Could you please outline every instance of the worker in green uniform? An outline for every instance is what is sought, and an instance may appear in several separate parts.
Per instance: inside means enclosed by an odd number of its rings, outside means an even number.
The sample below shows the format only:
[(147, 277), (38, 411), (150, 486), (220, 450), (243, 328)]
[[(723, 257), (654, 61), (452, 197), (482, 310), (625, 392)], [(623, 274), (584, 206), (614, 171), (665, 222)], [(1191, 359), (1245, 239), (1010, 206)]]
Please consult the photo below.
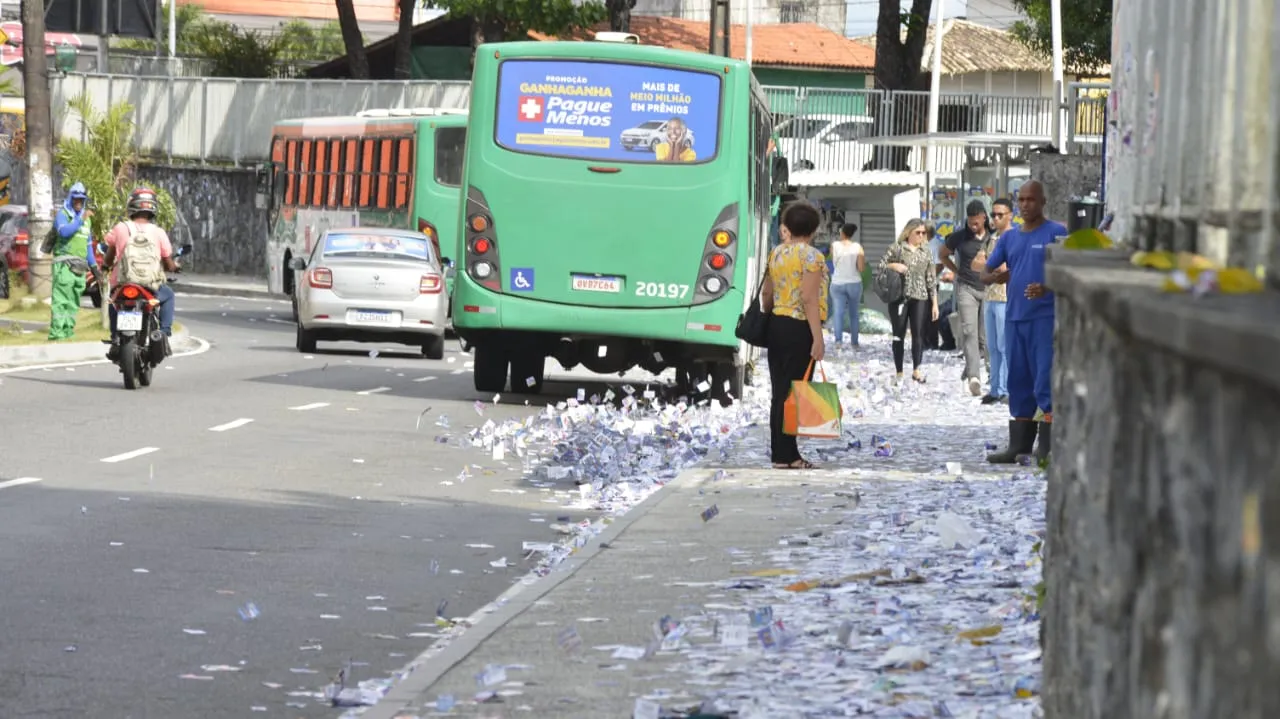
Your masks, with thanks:
[(55, 216), (52, 273), (51, 318), (48, 339), (53, 340), (67, 339), (75, 334), (76, 322), (80, 309), (80, 300), (86, 286), (86, 275), (96, 264), (90, 220), (94, 212), (87, 208), (88, 195), (84, 184), (77, 182), (71, 188), (63, 206)]

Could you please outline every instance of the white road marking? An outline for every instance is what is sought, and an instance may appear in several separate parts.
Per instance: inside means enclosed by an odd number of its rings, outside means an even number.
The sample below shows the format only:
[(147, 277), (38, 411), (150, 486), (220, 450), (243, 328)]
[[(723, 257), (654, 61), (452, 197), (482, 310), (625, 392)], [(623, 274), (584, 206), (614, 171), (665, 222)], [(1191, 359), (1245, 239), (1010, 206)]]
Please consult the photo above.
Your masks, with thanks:
[(221, 432), (240, 427), (248, 424), (254, 421), (252, 418), (238, 418), (236, 420), (223, 424), (209, 428), (209, 431)]
[(456, 370), (451, 373), (453, 375), (459, 375), (463, 374), (467, 371), (463, 369), (458, 369), (460, 370)]
[(378, 387), (373, 389), (357, 392), (358, 395), (370, 395), (388, 391), (392, 388), (383, 386), (385, 387)]
[[(0, 369), (0, 375), (21, 372), (47, 370), (61, 368), (97, 365), (110, 364), (110, 361), (105, 359), (37, 365), (25, 365)], [(172, 354), (170, 359), (175, 358), (193, 356), (205, 353), (211, 349), (210, 343), (198, 337), (188, 337), (199, 345), (195, 349)], [(105, 355), (106, 345), (103, 345)]]
[(115, 463), (131, 459), (158, 451), (159, 447), (146, 447), (105, 458), (99, 461), (106, 463)]
[(0, 489), (34, 483), (41, 482), (42, 478), (32, 477), (24, 477), (11, 480), (0, 482)]
[(326, 407), (330, 405), (330, 403), (324, 402), (316, 402), (308, 404), (291, 407), (288, 409), (296, 411), (304, 411)]
[(437, 378), (434, 376), (425, 376), (412, 380), (415, 382), (426, 382), (435, 380)]
[(263, 321), (274, 323), (288, 325), (292, 326), (296, 325), (296, 321), (268, 317)]

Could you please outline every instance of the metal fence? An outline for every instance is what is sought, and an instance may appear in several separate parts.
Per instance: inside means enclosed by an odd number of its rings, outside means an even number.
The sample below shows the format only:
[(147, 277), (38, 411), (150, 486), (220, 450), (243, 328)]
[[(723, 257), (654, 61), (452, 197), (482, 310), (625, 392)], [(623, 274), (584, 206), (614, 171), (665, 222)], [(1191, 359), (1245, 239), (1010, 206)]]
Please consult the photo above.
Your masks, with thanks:
[(123, 100), (134, 106), (139, 152), (150, 157), (240, 165), (266, 161), (272, 126), (280, 120), (328, 115), (348, 115), (364, 109), (421, 107), (466, 108), (469, 102), (469, 82), (410, 81), (274, 80), (173, 77), (143, 77), (101, 74), (81, 74), (55, 78), (51, 82), (55, 137), (84, 136), (80, 120), (65, 109), (68, 99), (86, 93), (100, 110)]
[[(925, 134), (928, 130), (929, 92), (766, 86), (764, 90), (780, 128), (780, 140), (794, 170), (856, 171), (876, 166), (896, 165), (894, 169), (923, 173), (924, 151), (912, 149), (894, 151), (887, 148), (877, 149), (857, 141), (866, 138)], [(942, 93), (939, 99), (939, 132), (1042, 136), (1047, 144), (1052, 135), (1053, 99), (1048, 97)], [(937, 173), (954, 173), (965, 167), (969, 159), (982, 160), (987, 149), (942, 148), (938, 152)]]
[(1278, 174), (1280, 170), (1280, 46), (1274, 39), (1278, 11), (1274, 0), (1222, 0), (1208, 4), (1195, 0), (1126, 0), (1117, 4), (1113, 22), (1116, 39), (1112, 63), (1111, 115), (1107, 125), (1106, 206), (1115, 213), (1114, 234), (1132, 246), (1195, 251), (1221, 262), (1252, 268), (1266, 265), (1269, 284), (1280, 287), (1276, 272), (1280, 266)]
[[(213, 163), (251, 164), (266, 160), (271, 128), (278, 120), (324, 115), (350, 114), (365, 109), (383, 107), (420, 107), (467, 108), (469, 101), (469, 82), (247, 79), (142, 77), (136, 75), (80, 74), (53, 80), (54, 107), (64, 107), (67, 99), (86, 92), (100, 109), (125, 99), (137, 109), (139, 150), (148, 156)], [(875, 148), (859, 141), (874, 137), (915, 135), (927, 132), (928, 102), (927, 92), (771, 86), (764, 88), (779, 128), (780, 140), (794, 170), (856, 171), (873, 167), (923, 172), (924, 152), (914, 148)], [(1046, 97), (943, 93), (940, 98), (939, 131), (1036, 136), (1050, 142), (1053, 120), (1053, 99)], [(985, 160), (986, 149), (941, 148), (936, 173), (958, 173), (968, 162)], [(83, 132), (77, 120), (64, 112), (55, 116), (55, 131), (59, 137)], [(1102, 125), (1083, 115), (1072, 124), (1077, 136), (1100, 135)]]

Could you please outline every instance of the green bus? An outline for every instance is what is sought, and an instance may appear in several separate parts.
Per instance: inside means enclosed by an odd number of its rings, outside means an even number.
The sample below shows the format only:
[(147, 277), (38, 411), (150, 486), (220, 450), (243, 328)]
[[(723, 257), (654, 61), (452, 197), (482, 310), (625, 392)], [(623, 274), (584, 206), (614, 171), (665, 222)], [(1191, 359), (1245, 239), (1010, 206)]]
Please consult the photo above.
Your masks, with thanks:
[(766, 153), (772, 123), (766, 99), (746, 63), (716, 56), (614, 42), (517, 42), (483, 45), (476, 50), (456, 252), (453, 328), (474, 350), (474, 383), (479, 392), (500, 392), (511, 382), (512, 391), (537, 393), (542, 388), (545, 358), (554, 357), (565, 369), (581, 365), (597, 374), (621, 373), (638, 366), (655, 374), (674, 367), (682, 390), (739, 398), (758, 351), (735, 338), (736, 321), (752, 297), (767, 253), (772, 171)]
[[(295, 271), (290, 268), (290, 258), (308, 256), (315, 241), (330, 227), (366, 226), (417, 229), (429, 237), (446, 266), (456, 233), (467, 120), (466, 111), (421, 108), (398, 110), (368, 110), (353, 116), (284, 120), (273, 127), (268, 184), (271, 189), (267, 199), (269, 226), (266, 257), (269, 291), (294, 296), (294, 320), (297, 312)], [(442, 255), (441, 238), (448, 238)], [(453, 273), (446, 272), (447, 283)]]

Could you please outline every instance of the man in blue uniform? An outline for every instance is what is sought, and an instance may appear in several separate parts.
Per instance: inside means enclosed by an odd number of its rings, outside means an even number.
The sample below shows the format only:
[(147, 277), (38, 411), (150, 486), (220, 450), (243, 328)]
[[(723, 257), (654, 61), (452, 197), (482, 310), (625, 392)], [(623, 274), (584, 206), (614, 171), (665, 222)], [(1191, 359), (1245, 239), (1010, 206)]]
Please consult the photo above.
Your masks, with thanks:
[[(986, 457), (990, 463), (1009, 464), (1017, 462), (1017, 456), (1031, 453), (1034, 447), (1037, 459), (1046, 459), (1051, 449), (1052, 401), (1051, 396), (1051, 375), (1053, 358), (1054, 304), (1053, 294), (1044, 288), (1045, 248), (1067, 233), (1065, 226), (1044, 218), (1045, 197), (1042, 183), (1030, 181), (1020, 187), (1017, 200), (1023, 224), (1004, 233), (988, 259), (982, 277), (984, 284), (1007, 283), (1006, 346), (1008, 369), (1007, 385), (1010, 414), (1008, 447)], [(1043, 414), (1043, 420), (1036, 422), (1037, 407)], [(1001, 271), (995, 270), (1005, 264), (1008, 269)]]

